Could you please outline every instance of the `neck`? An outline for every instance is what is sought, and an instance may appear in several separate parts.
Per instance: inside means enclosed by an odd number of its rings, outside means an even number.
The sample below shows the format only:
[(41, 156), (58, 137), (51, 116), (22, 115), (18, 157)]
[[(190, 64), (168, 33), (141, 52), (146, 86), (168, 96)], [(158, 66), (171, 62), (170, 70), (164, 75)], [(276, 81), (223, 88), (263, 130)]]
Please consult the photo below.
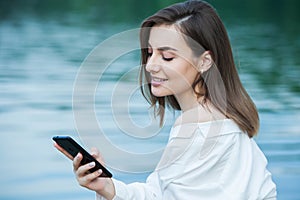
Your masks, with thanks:
[[(183, 94), (175, 95), (176, 98), (179, 104), (182, 111), (183, 112), (184, 112), (193, 108), (199, 106), (199, 102), (200, 102), (195, 93), (193, 92), (192, 92), (188, 94)], [(202, 99), (201, 97), (200, 101)]]

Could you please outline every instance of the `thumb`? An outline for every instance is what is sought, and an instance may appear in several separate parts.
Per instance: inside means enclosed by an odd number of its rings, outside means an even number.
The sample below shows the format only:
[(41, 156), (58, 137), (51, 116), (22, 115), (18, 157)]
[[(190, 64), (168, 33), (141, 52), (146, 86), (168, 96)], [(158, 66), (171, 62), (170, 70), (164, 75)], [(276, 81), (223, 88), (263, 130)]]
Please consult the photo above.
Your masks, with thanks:
[(94, 147), (92, 147), (91, 150), (91, 155), (98, 161), (103, 165), (104, 165), (104, 160), (98, 149)]

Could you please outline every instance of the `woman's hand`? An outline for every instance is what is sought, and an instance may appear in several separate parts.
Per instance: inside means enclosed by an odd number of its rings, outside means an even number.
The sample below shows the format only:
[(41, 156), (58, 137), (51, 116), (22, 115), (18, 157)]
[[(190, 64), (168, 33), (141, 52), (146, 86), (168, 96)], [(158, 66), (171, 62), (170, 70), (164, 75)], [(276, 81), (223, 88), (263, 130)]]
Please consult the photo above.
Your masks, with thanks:
[[(103, 196), (107, 199), (112, 199), (115, 195), (115, 191), (113, 183), (111, 179), (109, 178), (103, 178), (98, 176), (102, 174), (103, 173), (101, 169), (91, 173), (88, 170), (92, 169), (95, 165), (95, 163), (93, 162), (84, 165), (80, 165), (80, 163), (83, 157), (81, 153), (79, 153), (74, 158), (67, 152), (56, 143), (54, 143), (54, 146), (65, 155), (70, 159), (73, 160), (73, 169), (76, 176), (76, 178), (79, 184), (83, 187), (87, 188), (96, 192)], [(92, 148), (91, 151), (91, 155), (98, 161), (103, 165), (104, 165), (103, 160), (100, 155), (96, 148)]]
[(65, 150), (61, 147), (55, 142), (54, 143), (54, 147), (61, 152), (71, 160), (73, 160), (74, 159), (72, 155), (71, 155)]

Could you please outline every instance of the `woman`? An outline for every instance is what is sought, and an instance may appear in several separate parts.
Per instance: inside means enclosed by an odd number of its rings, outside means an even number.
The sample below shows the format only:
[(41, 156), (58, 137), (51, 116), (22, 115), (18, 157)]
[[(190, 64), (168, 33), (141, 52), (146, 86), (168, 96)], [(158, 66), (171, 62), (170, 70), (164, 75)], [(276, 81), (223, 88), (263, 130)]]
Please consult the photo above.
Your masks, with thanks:
[[(95, 163), (79, 166), (83, 155), (79, 154), (73, 160), (75, 174), (80, 185), (96, 192), (99, 199), (129, 199), (164, 199), (168, 200), (197, 199), (276, 199), (276, 187), (271, 178), (271, 174), (266, 170), (267, 160), (252, 138), (257, 133), (259, 126), (258, 114), (254, 104), (240, 82), (234, 62), (230, 43), (224, 26), (216, 12), (208, 3), (201, 1), (188, 1), (183, 3), (175, 4), (159, 11), (144, 21), (141, 27), (140, 35), (142, 63), (140, 74), (140, 82), (143, 94), (155, 109), (156, 113), (160, 118), (162, 124), (164, 116), (164, 110), (166, 106), (182, 111), (171, 130), (169, 141), (162, 157), (154, 172), (150, 174), (145, 183), (133, 183), (127, 185), (115, 179), (97, 177), (103, 172), (86, 173), (93, 167)], [(100, 156), (94, 148), (94, 156), (101, 162)], [(56, 148), (69, 156), (62, 148), (55, 144)]]

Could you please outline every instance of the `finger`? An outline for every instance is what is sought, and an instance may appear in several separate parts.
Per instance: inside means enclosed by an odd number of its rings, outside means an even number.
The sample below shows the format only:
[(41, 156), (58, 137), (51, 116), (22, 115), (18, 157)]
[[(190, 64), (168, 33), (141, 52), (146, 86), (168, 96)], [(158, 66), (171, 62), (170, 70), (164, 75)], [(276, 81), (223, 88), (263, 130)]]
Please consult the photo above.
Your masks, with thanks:
[(86, 174), (87, 174), (91, 173), (87, 170), (93, 169), (91, 168), (95, 167), (95, 162), (91, 162), (89, 163), (88, 163), (84, 165), (79, 166), (77, 170), (76, 169), (76, 174), (78, 178), (86, 176)]
[(102, 170), (100, 169), (92, 173), (86, 174), (86, 175), (79, 178), (78, 179), (79, 184), (82, 186), (86, 186), (91, 182), (97, 178), (102, 174)]
[(74, 171), (77, 171), (81, 164), (82, 159), (83, 157), (81, 153), (78, 153), (75, 157), (73, 161), (73, 167)]
[(103, 165), (104, 165), (104, 161), (102, 156), (98, 150), (97, 148), (93, 147), (91, 149), (91, 155), (99, 162)]
[(100, 154), (97, 148), (93, 147), (92, 146), (90, 153), (91, 151), (91, 155), (94, 157), (98, 157)]
[(61, 147), (55, 142), (54, 143), (54, 147), (61, 152), (70, 159), (73, 160), (74, 159), (72, 155), (67, 152), (66, 150)]

